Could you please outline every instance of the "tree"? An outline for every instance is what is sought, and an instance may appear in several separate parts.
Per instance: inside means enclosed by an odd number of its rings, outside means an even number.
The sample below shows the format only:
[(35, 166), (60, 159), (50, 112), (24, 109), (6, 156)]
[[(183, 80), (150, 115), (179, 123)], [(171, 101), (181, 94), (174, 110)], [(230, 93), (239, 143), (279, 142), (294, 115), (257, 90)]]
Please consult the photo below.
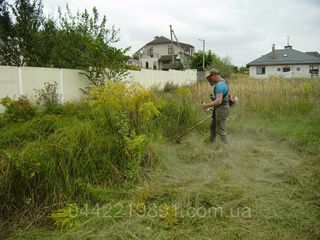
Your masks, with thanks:
[(113, 27), (107, 29), (105, 16), (100, 20), (97, 9), (93, 8), (91, 17), (86, 9), (82, 14), (78, 11), (75, 16), (71, 12), (68, 7), (66, 13), (62, 14), (61, 9), (59, 9), (59, 23), (57, 24), (53, 19), (44, 17), (43, 14), (41, 0), (15, 0), (14, 5), (9, 5), (5, 0), (0, 0), (0, 64), (22, 66), (22, 65), (33, 66), (68, 68), (76, 68), (84, 70), (85, 74), (94, 85), (102, 85), (106, 79), (116, 80), (125, 73), (126, 65), (128, 58), (125, 54), (129, 49), (117, 49), (111, 45), (118, 41), (118, 30)]
[(232, 65), (233, 71), (233, 73), (238, 73), (239, 71), (239, 70), (238, 66)]
[(241, 68), (240, 66), (239, 73), (244, 74), (249, 74), (249, 68), (245, 67), (247, 66), (242, 66)]
[(55, 48), (56, 44), (56, 37), (58, 30), (57, 26), (55, 22), (52, 18), (48, 18), (43, 21), (43, 23), (41, 29), (35, 36), (35, 41), (34, 46), (35, 52), (34, 63), (33, 61), (34, 66), (51, 67), (53, 67), (52, 59), (53, 49)]
[(10, 5), (5, 1), (1, 1), (0, 4), (0, 64), (9, 65), (13, 65), (17, 62), (19, 62), (19, 58), (17, 54), (13, 54), (18, 51), (16, 45), (17, 47), (14, 31), (14, 26), (12, 20), (12, 18), (9, 11)]
[[(205, 69), (216, 68), (221, 72), (222, 77), (228, 77), (232, 74), (233, 68), (232, 66), (230, 57), (226, 57), (222, 59), (217, 55), (210, 50), (205, 55)], [(203, 55), (201, 51), (199, 51), (191, 58), (191, 62), (190, 64), (191, 68), (198, 69), (202, 69), (202, 64)]]
[(105, 15), (101, 21), (99, 19), (99, 15), (96, 8), (93, 8), (93, 14), (92, 18), (86, 10), (82, 13), (78, 12), (74, 17), (67, 6), (67, 12), (63, 15), (60, 8), (59, 12), (60, 28), (56, 36), (56, 44), (53, 53), (52, 59), (53, 65), (57, 67), (78, 68), (85, 70), (85, 74), (94, 85), (101, 85), (107, 79), (114, 79), (124, 74), (127, 58), (125, 54), (129, 49), (118, 49), (110, 45), (120, 40), (117, 38), (118, 32), (113, 26), (110, 30), (106, 26), (106, 19)]
[[(203, 53), (202, 51), (198, 51), (195, 55), (191, 57), (190, 62), (190, 68), (195, 69), (202, 70), (203, 66)], [(208, 65), (211, 65), (211, 51), (209, 51), (208, 54), (205, 54), (205, 67), (206, 69)]]
[(19, 65), (37, 66), (37, 50), (36, 46), (38, 45), (37, 39), (38, 41), (37, 35), (43, 23), (44, 18), (43, 15), (43, 6), (41, 0), (33, 0), (31, 3), (31, 0), (16, 0), (13, 6), (11, 6), (15, 20), (14, 28), (15, 38), (18, 46), (18, 54), (20, 58), (20, 62)]
[(140, 53), (136, 52), (132, 55), (132, 59), (139, 60), (139, 54)]
[(20, 65), (26, 65), (33, 66), (37, 65), (37, 35), (42, 24), (43, 20), (42, 5), (41, 0), (35, 0), (32, 2), (29, 0), (16, 0), (12, 6), (5, 1), (2, 0), (0, 12), (1, 49), (0, 56), (1, 64), (22, 66)]

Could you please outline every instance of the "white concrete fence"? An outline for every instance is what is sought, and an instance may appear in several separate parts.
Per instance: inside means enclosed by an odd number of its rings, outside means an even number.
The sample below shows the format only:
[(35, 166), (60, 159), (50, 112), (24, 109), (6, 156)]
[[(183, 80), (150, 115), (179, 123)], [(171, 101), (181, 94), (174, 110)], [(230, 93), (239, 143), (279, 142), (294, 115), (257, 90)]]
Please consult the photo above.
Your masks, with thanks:
[[(69, 69), (46, 68), (34, 67), (22, 67), (0, 66), (0, 99), (7, 96), (14, 98), (24, 95), (30, 98), (34, 97), (36, 93), (35, 89), (43, 89), (46, 82), (51, 83), (57, 82), (58, 86), (58, 90), (61, 96), (61, 102), (79, 100), (83, 93), (80, 89), (85, 89), (89, 84), (88, 79), (82, 74), (80, 74), (81, 70)], [(180, 86), (195, 83), (197, 80), (197, 75), (196, 70), (191, 70), (179, 71), (173, 70), (167, 71), (149, 70), (143, 69), (140, 71), (128, 71), (128, 75), (123, 79), (130, 83), (137, 82), (148, 88), (157, 87), (161, 89), (169, 82)]]

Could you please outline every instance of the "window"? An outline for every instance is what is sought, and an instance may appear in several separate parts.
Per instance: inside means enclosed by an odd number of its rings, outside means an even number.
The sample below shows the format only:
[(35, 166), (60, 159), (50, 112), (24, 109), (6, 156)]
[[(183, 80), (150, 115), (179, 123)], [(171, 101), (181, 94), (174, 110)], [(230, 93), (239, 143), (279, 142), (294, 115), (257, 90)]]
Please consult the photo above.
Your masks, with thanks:
[(153, 57), (153, 47), (151, 47), (151, 48), (147, 50), (147, 56), (152, 57)]
[(319, 72), (319, 66), (310, 66), (309, 68), (309, 72), (312, 74), (318, 74)]
[(174, 49), (173, 51), (170, 45), (168, 47), (168, 54), (174, 54)]
[(153, 63), (153, 69), (156, 70), (157, 68), (157, 62), (155, 60)]
[(281, 71), (281, 68), (277, 68), (277, 71)]
[(290, 71), (290, 67), (283, 67), (283, 72), (289, 72)]
[(297, 67), (297, 71), (300, 71), (300, 67)]
[(149, 69), (149, 64), (150, 63), (146, 62), (146, 69)]
[(256, 70), (256, 74), (259, 75), (264, 75), (265, 73), (265, 67), (257, 67)]

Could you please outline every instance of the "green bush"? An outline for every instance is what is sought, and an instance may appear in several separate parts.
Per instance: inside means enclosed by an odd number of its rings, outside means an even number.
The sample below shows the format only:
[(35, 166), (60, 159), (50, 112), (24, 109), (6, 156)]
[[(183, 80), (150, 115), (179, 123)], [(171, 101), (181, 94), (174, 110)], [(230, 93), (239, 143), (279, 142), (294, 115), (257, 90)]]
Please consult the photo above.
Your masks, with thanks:
[(61, 104), (48, 104), (44, 106), (43, 112), (46, 114), (60, 115), (64, 113), (65, 109), (63, 105)]
[(93, 186), (108, 186), (137, 181), (144, 175), (144, 167), (148, 167), (155, 162), (152, 148), (148, 128), (149, 120), (158, 113), (152, 101), (150, 93), (137, 85), (127, 88), (122, 84), (112, 83), (105, 89), (92, 88), (90, 104), (84, 103), (78, 105), (70, 104), (63, 106), (63, 114), (59, 116), (40, 114), (32, 120), (21, 123), (9, 123), (0, 130), (0, 144), (1, 148), (0, 155), (0, 170), (3, 174), (0, 178), (0, 198), (1, 212), (7, 214), (14, 209), (22, 209), (26, 207), (37, 207), (43, 205), (62, 205), (68, 201), (89, 200), (92, 196), (79, 187), (76, 183), (77, 179)]
[(4, 149), (7, 148), (12, 148), (24, 146), (26, 143), (38, 140), (43, 140), (45, 139), (59, 128), (59, 118), (55, 116), (40, 116), (35, 118), (30, 121), (28, 121), (21, 123), (16, 123), (8, 124), (3, 127), (0, 132), (0, 148)]
[[(190, 90), (186, 88), (179, 88), (173, 93), (166, 96), (155, 96), (150, 92), (138, 85), (128, 87), (120, 83), (109, 83), (103, 88), (93, 87), (89, 94), (89, 101), (77, 104), (71, 103), (59, 106), (62, 110), (60, 115), (54, 115), (53, 111), (43, 112), (32, 119), (21, 122), (11, 122), (3, 126), (0, 131), (0, 172), (4, 173), (0, 177), (0, 210), (3, 215), (7, 214), (14, 209), (19, 210), (43, 206), (64, 206), (66, 202), (92, 201), (99, 199), (94, 188), (99, 188), (136, 182), (144, 176), (145, 169), (154, 165), (157, 161), (152, 138), (158, 134), (170, 137), (183, 131), (197, 120), (198, 109), (189, 100)], [(82, 186), (92, 186), (86, 189)]]
[(163, 92), (170, 92), (176, 90), (178, 87), (178, 85), (174, 84), (171, 82), (167, 82), (164, 87)]
[(31, 119), (35, 116), (36, 112), (35, 108), (30, 101), (24, 95), (17, 100), (14, 100), (8, 97), (1, 99), (0, 103), (6, 108), (3, 118), (14, 122), (21, 122), (26, 121)]

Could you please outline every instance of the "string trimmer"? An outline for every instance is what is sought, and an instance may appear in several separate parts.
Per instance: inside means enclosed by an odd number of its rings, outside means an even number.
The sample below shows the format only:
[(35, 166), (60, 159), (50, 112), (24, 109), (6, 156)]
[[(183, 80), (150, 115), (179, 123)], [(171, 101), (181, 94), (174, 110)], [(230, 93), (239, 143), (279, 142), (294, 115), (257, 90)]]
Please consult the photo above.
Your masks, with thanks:
[[(197, 127), (212, 117), (212, 115), (209, 116), (202, 120), (194, 126), (189, 129), (183, 133), (181, 134), (175, 139), (176, 143), (180, 143), (181, 142), (181, 138), (183, 137)], [(213, 110), (213, 108), (209, 108), (209, 109), (206, 110), (208, 111)]]

